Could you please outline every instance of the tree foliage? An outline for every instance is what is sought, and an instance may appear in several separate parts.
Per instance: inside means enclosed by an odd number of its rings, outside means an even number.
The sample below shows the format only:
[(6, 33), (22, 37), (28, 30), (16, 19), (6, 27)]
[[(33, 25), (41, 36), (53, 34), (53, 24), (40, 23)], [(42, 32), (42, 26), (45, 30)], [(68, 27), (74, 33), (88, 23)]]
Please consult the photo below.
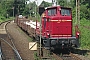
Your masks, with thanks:
[[(13, 16), (13, 7), (14, 9), (14, 14), (15, 12), (14, 16), (17, 14), (29, 15), (32, 14), (30, 15), (35, 16), (36, 10), (38, 8), (35, 8), (35, 5), (37, 7), (36, 2), (35, 1), (33, 2), (28, 3), (30, 4), (25, 4), (25, 1), (30, 1), (28, 0), (0, 0), (0, 7), (1, 7), (0, 11), (0, 15), (3, 16), (7, 16), (8, 13), (9, 16)], [(90, 0), (80, 0), (80, 13), (81, 17), (79, 18), (83, 19), (84, 18), (90, 20)], [(57, 0), (58, 4), (58, 5), (67, 7), (71, 7), (72, 8), (73, 16), (74, 18), (75, 14), (76, 2), (76, 0)], [(51, 3), (50, 3), (43, 1), (40, 6), (42, 6), (46, 7), (51, 6)]]
[(14, 4), (13, 5), (15, 10), (15, 14), (22, 14), (25, 8), (25, 0), (14, 0)]
[[(86, 18), (84, 19), (90, 20), (90, 0), (80, 0), (80, 17), (81, 19)], [(73, 11), (74, 16), (75, 16), (75, 12), (76, 4), (76, 0), (69, 0), (71, 1), (67, 0), (57, 0), (58, 4), (61, 6), (71, 7)]]
[(7, 14), (11, 15), (12, 11), (13, 4), (12, 6), (13, 2), (13, 0), (6, 0), (8, 1), (1, 0), (0, 3), (0, 8), (1, 6), (0, 13), (1, 16), (6, 16)]
[(51, 3), (50, 3), (43, 1), (41, 1), (43, 2), (39, 5), (45, 7), (51, 6)]

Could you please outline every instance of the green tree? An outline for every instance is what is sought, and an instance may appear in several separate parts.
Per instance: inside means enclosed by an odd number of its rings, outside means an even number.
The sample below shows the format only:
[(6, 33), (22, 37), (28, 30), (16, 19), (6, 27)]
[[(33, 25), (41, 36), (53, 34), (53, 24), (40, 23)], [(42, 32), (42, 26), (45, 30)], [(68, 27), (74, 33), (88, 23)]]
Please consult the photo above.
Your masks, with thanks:
[(52, 5), (53, 4), (43, 1), (42, 2), (40, 5), (40, 6), (47, 7)]
[(0, 9), (0, 15), (5, 16), (8, 14), (9, 15), (11, 15), (12, 11), (13, 4), (13, 0), (5, 0), (7, 1), (3, 0), (5, 1), (1, 0), (0, 7), (2, 7), (2, 9)]
[(14, 0), (14, 4), (13, 5), (15, 8), (15, 14), (22, 14), (25, 8), (25, 0)]

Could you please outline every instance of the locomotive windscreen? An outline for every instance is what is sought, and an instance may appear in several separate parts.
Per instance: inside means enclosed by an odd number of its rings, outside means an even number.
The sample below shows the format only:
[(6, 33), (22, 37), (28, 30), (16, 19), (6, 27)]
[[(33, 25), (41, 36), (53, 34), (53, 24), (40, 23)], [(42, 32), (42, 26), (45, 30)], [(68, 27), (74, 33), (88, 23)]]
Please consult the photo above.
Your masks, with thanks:
[(72, 11), (69, 9), (62, 8), (61, 11), (61, 15), (64, 16), (70, 16), (72, 14), (70, 12)]
[(56, 8), (51, 8), (53, 9), (49, 9), (48, 12), (48, 16), (52, 16), (56, 15)]

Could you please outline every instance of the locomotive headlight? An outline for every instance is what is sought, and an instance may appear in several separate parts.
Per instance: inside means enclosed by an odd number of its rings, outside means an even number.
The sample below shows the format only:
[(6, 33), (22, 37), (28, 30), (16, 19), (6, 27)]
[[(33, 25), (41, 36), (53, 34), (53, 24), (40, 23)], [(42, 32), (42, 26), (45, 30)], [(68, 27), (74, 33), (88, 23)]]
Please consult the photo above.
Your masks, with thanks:
[(77, 32), (77, 35), (79, 35), (79, 32)]
[(47, 33), (48, 36), (51, 34)]
[(49, 35), (51, 34), (47, 33), (48, 38), (51, 36)]
[(79, 38), (80, 33), (78, 31), (76, 34), (76, 38)]

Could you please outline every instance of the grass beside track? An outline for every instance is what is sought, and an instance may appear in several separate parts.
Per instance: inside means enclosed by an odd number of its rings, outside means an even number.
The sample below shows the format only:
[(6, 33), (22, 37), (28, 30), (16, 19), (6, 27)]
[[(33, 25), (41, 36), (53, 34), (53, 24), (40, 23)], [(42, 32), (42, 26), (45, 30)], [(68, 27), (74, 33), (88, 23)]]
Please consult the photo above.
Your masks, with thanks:
[[(84, 26), (89, 26), (90, 28), (90, 20), (82, 19), (81, 18), (79, 27), (80, 33), (80, 49), (89, 50), (90, 50), (90, 29), (83, 27)], [(73, 26), (75, 26), (76, 22), (75, 18), (73, 21)], [(75, 29), (74, 27), (73, 30), (73, 34), (75, 34), (75, 31), (74, 33)]]
[(80, 22), (80, 36), (81, 48), (84, 49), (89, 49), (90, 51), (90, 29), (83, 27), (84, 26), (90, 26), (90, 20), (88, 20), (82, 19)]
[(13, 20), (15, 18), (11, 17), (7, 18), (0, 16), (0, 22), (8, 21), (9, 20)]

